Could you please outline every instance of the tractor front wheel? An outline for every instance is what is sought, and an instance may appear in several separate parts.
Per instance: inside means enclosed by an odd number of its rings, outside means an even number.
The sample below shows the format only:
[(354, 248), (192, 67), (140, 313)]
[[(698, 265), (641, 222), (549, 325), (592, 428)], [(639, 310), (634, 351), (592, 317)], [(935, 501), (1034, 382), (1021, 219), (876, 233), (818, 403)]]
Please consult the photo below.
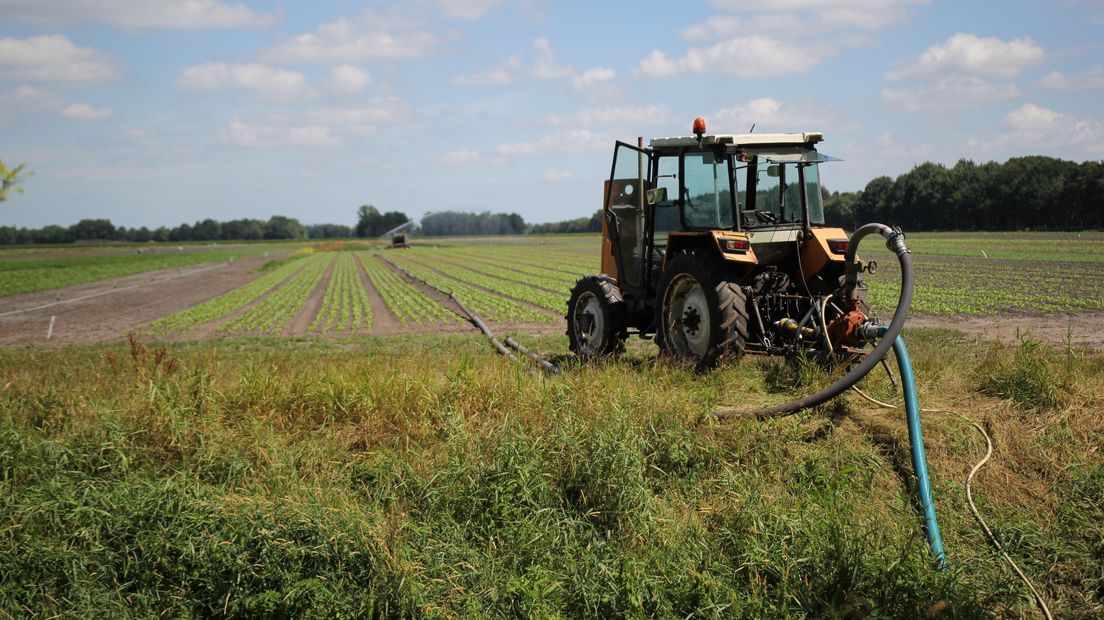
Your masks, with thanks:
[(748, 312), (745, 292), (738, 284), (725, 279), (720, 265), (707, 265), (693, 253), (686, 252), (673, 259), (659, 282), (658, 325), (658, 341), (663, 351), (677, 358), (691, 361), (702, 369), (713, 367), (725, 351), (742, 355), (748, 334)]
[(583, 359), (591, 359), (618, 353), (623, 349), (623, 343), (626, 336), (625, 327), (625, 304), (620, 291), (615, 282), (611, 278), (600, 276), (589, 276), (577, 281), (570, 298), (566, 318), (570, 349)]

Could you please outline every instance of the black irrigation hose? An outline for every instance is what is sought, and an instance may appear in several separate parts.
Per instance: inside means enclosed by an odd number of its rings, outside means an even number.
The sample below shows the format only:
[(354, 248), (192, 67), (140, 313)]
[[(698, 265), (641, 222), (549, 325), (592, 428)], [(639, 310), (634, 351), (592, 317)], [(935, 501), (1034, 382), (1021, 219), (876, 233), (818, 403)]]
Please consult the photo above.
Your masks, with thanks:
[(896, 310), (886, 332), (872, 351), (865, 359), (837, 381), (811, 395), (775, 406), (751, 410), (739, 410), (735, 408), (716, 409), (713, 413), (717, 420), (726, 420), (735, 417), (750, 417), (767, 418), (784, 416), (819, 405), (840, 394), (851, 387), (867, 374), (886, 356), (904, 325), (913, 294), (914, 276), (911, 255), (904, 243), (904, 235), (899, 231), (883, 224), (871, 223), (861, 227), (851, 235), (845, 260), (848, 270), (847, 285), (849, 293), (857, 278), (855, 258), (859, 242), (868, 235), (876, 233), (886, 238), (887, 248), (895, 252), (901, 265), (902, 279), (900, 295)]
[[(387, 263), (406, 276), (423, 284), (450, 298), (460, 309), (466, 317), (491, 343), (499, 353), (515, 361), (519, 361), (517, 357), (497, 339), (480, 317), (468, 309), (452, 292), (446, 291), (422, 279), (415, 276), (388, 259), (384, 258)], [(526, 348), (508, 336), (504, 342), (511, 347), (533, 359), (541, 369), (552, 374), (561, 374), (561, 369)]]
[(541, 369), (552, 374), (562, 374), (562, 369), (529, 350), (511, 337), (507, 337), (504, 342), (508, 346), (529, 357), (534, 360)]

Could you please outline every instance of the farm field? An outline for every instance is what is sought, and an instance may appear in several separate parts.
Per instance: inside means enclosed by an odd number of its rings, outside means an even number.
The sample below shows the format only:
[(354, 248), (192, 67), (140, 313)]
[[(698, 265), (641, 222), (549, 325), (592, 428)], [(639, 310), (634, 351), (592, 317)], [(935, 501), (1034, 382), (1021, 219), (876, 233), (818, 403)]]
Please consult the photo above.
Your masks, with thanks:
[[(133, 331), (172, 340), (254, 336), (339, 337), (464, 330), (468, 326), (433, 288), (452, 293), (472, 310), (494, 324), (543, 333), (559, 330), (567, 298), (575, 280), (596, 270), (599, 241), (595, 235), (424, 240), (408, 250), (394, 251), (370, 244), (256, 246), (267, 248), (235, 267), (222, 247), (181, 255), (193, 264), (32, 293), (0, 297), (0, 344), (66, 345), (117, 339)], [(1013, 339), (1017, 331), (1035, 331), (1050, 342), (1071, 336), (1075, 344), (1102, 346), (1104, 337), (1094, 326), (1104, 319), (1104, 234), (1014, 233), (930, 233), (909, 235), (917, 270), (917, 289), (911, 312), (919, 326), (957, 326), (970, 332)], [(39, 264), (63, 259), (67, 277), (95, 278), (103, 266), (99, 260), (123, 261), (129, 270), (154, 264), (112, 249), (102, 257), (83, 247), (80, 258), (35, 258), (35, 253), (18, 253), (24, 258), (0, 260), (0, 268), (13, 263)], [(867, 279), (874, 310), (887, 315), (895, 304), (899, 277), (895, 262), (879, 243), (869, 241), (863, 247), (863, 257), (880, 261), (884, 268)], [(15, 288), (30, 277), (38, 289), (53, 277), (32, 278), (38, 270), (0, 270), (0, 286)], [(200, 278), (200, 271), (241, 273), (232, 288), (224, 289), (218, 278)], [(56, 318), (49, 342), (45, 341), (51, 315)]]
[(28, 249), (0, 249), (0, 297), (53, 289), (71, 285), (146, 272), (233, 260), (271, 252), (275, 248), (268, 244), (213, 246), (161, 244), (149, 247), (131, 246), (99, 248), (86, 246), (62, 249), (52, 248), (40, 250)]
[[(994, 436), (997, 453), (974, 482), (975, 499), (1002, 542), (1044, 593), (1057, 617), (1094, 618), (1104, 613), (1104, 461), (1102, 313), (1104, 264), (1096, 250), (1104, 235), (910, 235), (918, 271), (917, 313), (907, 330), (924, 408), (925, 442), (950, 569), (936, 572), (926, 554), (903, 417), (850, 395), (795, 418), (715, 423), (708, 414), (716, 405), (770, 405), (810, 391), (830, 380), (814, 367), (751, 358), (704, 375), (657, 360), (653, 343), (632, 339), (623, 358), (600, 366), (579, 366), (569, 354), (561, 316), (570, 286), (597, 265), (597, 236), (424, 240), (407, 251), (367, 243), (281, 246), (230, 262), (217, 260), (0, 298), (0, 533), (0, 610), (11, 617), (62, 615), (396, 616), (1019, 617), (1033, 614), (1033, 602), (982, 536), (965, 506), (964, 478), (985, 450), (973, 420)], [(552, 378), (496, 355), (459, 315), (456, 300), (566, 369)], [(872, 242), (864, 256), (884, 263), (870, 283), (875, 309), (891, 309), (896, 265)], [(884, 375), (867, 377), (863, 387), (882, 400), (900, 399)], [(1053, 328), (1053, 348), (1006, 330)], [(923, 327), (969, 326), (969, 334)], [(1059, 247), (1062, 259), (1035, 258)]]

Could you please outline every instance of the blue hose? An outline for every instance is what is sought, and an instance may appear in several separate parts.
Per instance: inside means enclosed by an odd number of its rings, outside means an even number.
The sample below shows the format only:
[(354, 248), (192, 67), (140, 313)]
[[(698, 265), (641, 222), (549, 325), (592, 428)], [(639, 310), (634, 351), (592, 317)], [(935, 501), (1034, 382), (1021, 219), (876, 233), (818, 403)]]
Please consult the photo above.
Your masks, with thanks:
[(913, 468), (918, 480), (919, 493), (926, 524), (926, 529), (931, 551), (935, 557), (939, 570), (946, 569), (945, 554), (935, 511), (927, 469), (922, 436), (920, 414), (915, 380), (907, 348), (902, 337), (898, 335), (893, 344), (893, 348), (900, 371), (905, 402)]

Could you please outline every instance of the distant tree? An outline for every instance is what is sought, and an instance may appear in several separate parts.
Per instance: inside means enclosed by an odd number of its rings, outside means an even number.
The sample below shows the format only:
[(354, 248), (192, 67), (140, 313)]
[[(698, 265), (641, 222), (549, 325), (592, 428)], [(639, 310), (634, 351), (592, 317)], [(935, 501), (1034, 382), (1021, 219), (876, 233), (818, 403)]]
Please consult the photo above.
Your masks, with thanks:
[(221, 227), (221, 239), (226, 240), (259, 240), (264, 238), (266, 227), (265, 221), (254, 219), (239, 219), (224, 222)]
[(71, 239), (76, 240), (113, 240), (116, 236), (116, 229), (109, 219), (82, 219), (76, 224), (70, 226), (68, 231)]
[(175, 242), (183, 242), (192, 240), (192, 227), (186, 223), (182, 223), (182, 224), (170, 230), (168, 240)]
[(307, 226), (309, 239), (323, 239), (346, 238), (353, 236), (353, 228), (348, 226), (335, 224), (316, 224)]
[(196, 223), (192, 230), (192, 240), (201, 241), (210, 241), (220, 239), (221, 235), (221, 224), (213, 219), (209, 218)]
[(29, 173), (24, 172), (25, 168), (25, 164), (21, 164), (9, 169), (0, 159), (0, 202), (5, 201), (8, 197), (10, 192), (23, 193), (22, 182)]
[(33, 243), (40, 244), (57, 244), (68, 243), (74, 240), (69, 229), (55, 225), (48, 225), (34, 232), (33, 237)]
[(377, 208), (367, 203), (358, 208), (358, 220), (355, 230), (356, 237), (376, 237), (394, 228), (410, 221), (404, 213), (393, 211), (381, 214)]
[(307, 233), (306, 228), (296, 219), (277, 215), (271, 217), (266, 224), (264, 236), (265, 239), (303, 239), (307, 238)]

